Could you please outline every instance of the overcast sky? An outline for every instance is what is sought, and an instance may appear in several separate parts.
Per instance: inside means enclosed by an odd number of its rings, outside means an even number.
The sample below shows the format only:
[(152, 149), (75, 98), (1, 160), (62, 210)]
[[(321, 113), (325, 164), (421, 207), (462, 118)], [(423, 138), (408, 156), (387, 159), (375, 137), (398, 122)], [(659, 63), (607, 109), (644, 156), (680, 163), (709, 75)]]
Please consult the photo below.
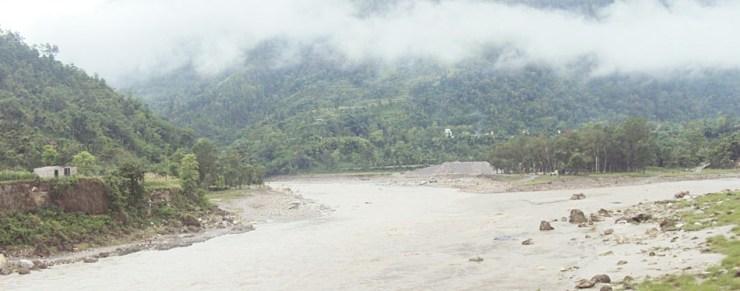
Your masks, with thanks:
[(709, 5), (693, 0), (650, 0), (618, 1), (600, 10), (596, 18), (560, 10), (540, 10), (524, 6), (509, 6), (490, 1), (404, 1), (383, 13), (360, 16), (352, 2), (340, 0), (185, 0), (161, 1), (139, 0), (76, 0), (68, 1), (26, 0), (14, 1), (0, 0), (0, 29), (19, 31), (29, 44), (52, 42), (60, 47), (59, 59), (100, 75), (114, 83), (129, 75), (145, 75), (168, 70), (192, 61), (201, 73), (212, 73), (243, 61), (243, 52), (267, 39), (282, 38), (297, 46), (319, 43), (352, 60), (371, 58), (392, 62), (409, 56), (433, 58), (446, 63), (453, 63), (480, 52), (481, 48), (493, 46), (505, 48), (506, 53), (499, 63), (502, 68), (534, 62), (561, 66), (585, 57), (596, 62), (595, 74), (622, 73), (639, 73), (660, 74), (668, 72), (701, 70), (707, 68), (740, 69), (740, 1), (714, 1)]

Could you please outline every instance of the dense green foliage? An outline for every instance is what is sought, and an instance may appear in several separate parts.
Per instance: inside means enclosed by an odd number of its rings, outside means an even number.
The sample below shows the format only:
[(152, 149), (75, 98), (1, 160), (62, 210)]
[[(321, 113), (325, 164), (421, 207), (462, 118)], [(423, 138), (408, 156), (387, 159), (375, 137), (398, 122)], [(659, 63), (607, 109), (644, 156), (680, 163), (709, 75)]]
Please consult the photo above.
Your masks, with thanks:
[[(640, 75), (589, 76), (588, 64), (575, 64), (566, 72), (538, 65), (516, 68), (500, 68), (496, 49), (454, 65), (443, 65), (431, 60), (413, 59), (390, 65), (370, 61), (358, 63), (308, 48), (289, 60), (282, 56), (289, 45), (279, 40), (264, 43), (247, 54), (245, 64), (215, 76), (201, 77), (191, 66), (131, 87), (129, 92), (141, 97), (156, 110), (182, 126), (189, 126), (221, 146), (229, 145), (254, 163), (266, 165), (270, 173), (285, 173), (310, 170), (336, 170), (378, 168), (412, 164), (426, 164), (452, 160), (484, 160), (493, 144), (523, 133), (535, 135), (570, 131), (585, 123), (597, 121), (622, 122), (631, 116), (642, 116), (649, 121), (669, 125), (717, 115), (720, 111), (732, 116), (740, 111), (737, 93), (740, 89), (740, 71), (708, 71), (690, 76), (668, 75), (658, 78)], [(451, 129), (455, 138), (446, 138), (444, 129)]]
[(158, 117), (139, 101), (120, 95), (107, 86), (103, 79), (88, 76), (84, 71), (71, 65), (64, 65), (54, 59), (54, 48), (48, 45), (44, 48), (36, 49), (26, 45), (18, 34), (0, 31), (0, 168), (22, 168), (29, 169), (40, 166), (71, 163), (73, 155), (86, 151), (94, 155), (105, 164), (113, 164), (119, 161), (141, 158), (145, 161), (158, 162), (176, 148), (189, 145), (193, 136), (192, 132), (178, 129), (167, 121)]
[(489, 162), (495, 167), (511, 173), (544, 172), (574, 173), (583, 172), (618, 172), (641, 170), (648, 166), (655, 166), (675, 168), (692, 168), (704, 163), (716, 168), (734, 167), (734, 161), (740, 158), (740, 132), (732, 117), (720, 116), (717, 120), (695, 121), (681, 127), (657, 126), (654, 130), (644, 119), (632, 118), (620, 124), (591, 123), (581, 126), (579, 130), (553, 135), (519, 135), (494, 147), (489, 157)]
[(30, 172), (26, 171), (1, 170), (0, 171), (0, 182), (3, 181), (8, 181), (29, 180), (33, 180), (38, 179), (38, 176)]
[(29, 246), (36, 247), (38, 254), (48, 254), (57, 250), (72, 251), (73, 244), (84, 242), (93, 244), (105, 238), (118, 235), (122, 228), (114, 222), (109, 215), (88, 215), (80, 213), (66, 213), (58, 209), (50, 208), (37, 210), (27, 213), (20, 213), (10, 212), (0, 214), (0, 246), (6, 247), (15, 246)]

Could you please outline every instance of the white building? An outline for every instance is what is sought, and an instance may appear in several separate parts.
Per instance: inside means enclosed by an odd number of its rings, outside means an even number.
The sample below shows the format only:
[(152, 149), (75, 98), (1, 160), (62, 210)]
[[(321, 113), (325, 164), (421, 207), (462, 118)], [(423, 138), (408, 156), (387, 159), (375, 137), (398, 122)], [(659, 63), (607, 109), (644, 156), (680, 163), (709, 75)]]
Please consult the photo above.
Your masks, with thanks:
[(33, 173), (42, 178), (58, 177), (63, 176), (70, 176), (75, 175), (77, 171), (77, 167), (61, 166), (46, 166), (48, 167), (34, 168)]

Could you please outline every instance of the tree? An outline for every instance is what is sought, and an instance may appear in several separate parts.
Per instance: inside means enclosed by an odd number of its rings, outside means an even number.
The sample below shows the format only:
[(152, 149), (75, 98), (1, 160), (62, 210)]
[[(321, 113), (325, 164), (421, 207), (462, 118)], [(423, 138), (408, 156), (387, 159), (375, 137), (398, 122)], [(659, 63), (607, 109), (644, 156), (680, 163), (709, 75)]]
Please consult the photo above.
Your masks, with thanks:
[(134, 162), (126, 162), (119, 167), (116, 174), (122, 179), (122, 184), (119, 189), (122, 191), (126, 191), (128, 199), (127, 203), (129, 207), (139, 208), (145, 205), (146, 192), (143, 185), (144, 177), (144, 171), (138, 163)]
[(217, 150), (212, 141), (206, 138), (199, 138), (193, 147), (193, 152), (196, 157), (198, 165), (198, 179), (199, 185), (204, 186), (210, 185), (214, 182), (217, 175), (218, 154)]
[(46, 166), (52, 165), (56, 165), (58, 161), (58, 158), (59, 154), (55, 148), (51, 145), (46, 145), (43, 147), (42, 158), (42, 163)]
[(195, 154), (187, 154), (184, 155), (180, 164), (179, 172), (179, 176), (181, 183), (182, 189), (185, 196), (193, 199), (198, 198), (197, 196), (199, 173), (199, 165)]
[(626, 162), (625, 169), (628, 171), (639, 169), (644, 169), (644, 167), (650, 163), (650, 158), (653, 154), (652, 140), (650, 134), (650, 128), (645, 119), (633, 117), (629, 119), (622, 125), (617, 138), (620, 143), (625, 164)]
[(96, 163), (97, 160), (95, 156), (86, 151), (83, 151), (73, 156), (72, 164), (77, 167), (80, 174), (87, 175), (94, 175), (98, 173), (98, 167)]

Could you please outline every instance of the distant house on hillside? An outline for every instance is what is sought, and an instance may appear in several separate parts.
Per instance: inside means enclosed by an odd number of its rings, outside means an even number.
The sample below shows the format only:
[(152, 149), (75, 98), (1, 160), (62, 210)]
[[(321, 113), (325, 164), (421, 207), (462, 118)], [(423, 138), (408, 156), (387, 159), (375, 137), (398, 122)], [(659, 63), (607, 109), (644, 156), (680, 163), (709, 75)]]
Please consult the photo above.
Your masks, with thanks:
[(59, 166), (45, 166), (47, 167), (36, 168), (33, 170), (34, 174), (35, 174), (41, 178), (46, 178), (64, 176), (70, 176), (75, 175), (77, 171), (77, 167)]

